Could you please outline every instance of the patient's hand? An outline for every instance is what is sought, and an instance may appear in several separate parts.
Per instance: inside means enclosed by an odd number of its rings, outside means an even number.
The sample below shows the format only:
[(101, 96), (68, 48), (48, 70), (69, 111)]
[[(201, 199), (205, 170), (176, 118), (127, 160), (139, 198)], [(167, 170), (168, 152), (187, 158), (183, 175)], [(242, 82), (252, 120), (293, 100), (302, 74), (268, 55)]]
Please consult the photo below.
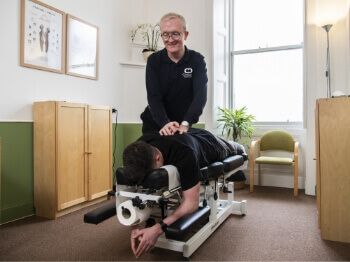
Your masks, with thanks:
[(136, 251), (138, 246), (141, 239), (139, 236), (140, 230), (138, 227), (139, 226), (133, 226), (131, 232), (131, 236), (130, 241), (131, 239), (131, 246), (132, 250), (134, 253), (134, 255)]
[(160, 135), (162, 135), (166, 136), (173, 135), (179, 130), (179, 126), (180, 126), (178, 122), (174, 121), (172, 122), (170, 122), (163, 126), (163, 127), (159, 132)]
[(154, 247), (156, 243), (158, 238), (163, 232), (159, 224), (157, 222), (157, 224), (149, 228), (132, 230), (131, 237), (131, 242), (132, 250), (137, 259), (138, 258), (143, 254), (149, 251)]

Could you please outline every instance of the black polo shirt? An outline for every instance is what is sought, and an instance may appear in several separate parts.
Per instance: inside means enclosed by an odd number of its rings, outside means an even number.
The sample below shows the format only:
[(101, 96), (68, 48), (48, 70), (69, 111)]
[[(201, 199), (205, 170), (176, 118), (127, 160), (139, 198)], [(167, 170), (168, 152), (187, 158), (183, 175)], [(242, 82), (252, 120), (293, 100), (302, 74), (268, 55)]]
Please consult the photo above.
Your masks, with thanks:
[(228, 156), (231, 155), (237, 154), (237, 149), (225, 141), (215, 136), (207, 130), (191, 128), (186, 134), (177, 134), (170, 136), (162, 136), (157, 133), (148, 133), (139, 138), (138, 141), (143, 141), (157, 148), (162, 152), (164, 160), (164, 165), (175, 165), (179, 171), (182, 189), (185, 190), (189, 189), (196, 185), (202, 178), (200, 168), (208, 165), (213, 162), (222, 160)]
[(157, 125), (158, 130), (171, 121), (176, 121), (180, 123), (187, 120), (191, 125), (198, 122), (199, 118), (202, 113), (207, 100), (207, 85), (208, 79), (206, 65), (204, 58), (200, 53), (189, 49), (185, 46), (185, 56), (177, 63), (173, 62), (168, 56), (165, 48), (151, 55), (148, 59), (146, 69), (146, 82), (148, 105), (144, 113), (141, 117), (144, 121), (149, 120), (146, 116), (151, 116)]

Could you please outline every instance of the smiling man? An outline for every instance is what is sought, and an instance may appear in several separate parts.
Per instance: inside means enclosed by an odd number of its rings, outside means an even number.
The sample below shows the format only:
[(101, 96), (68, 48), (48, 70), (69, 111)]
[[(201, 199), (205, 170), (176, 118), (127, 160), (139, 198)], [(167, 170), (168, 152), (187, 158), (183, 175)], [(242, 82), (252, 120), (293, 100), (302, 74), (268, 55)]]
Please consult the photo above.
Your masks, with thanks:
[(181, 134), (186, 133), (193, 124), (198, 122), (199, 118), (203, 112), (207, 99), (207, 84), (208, 80), (205, 60), (203, 55), (193, 50), (188, 49), (185, 45), (185, 41), (189, 34), (184, 16), (174, 13), (168, 13), (161, 18), (160, 23), (161, 35), (165, 48), (151, 55), (148, 59), (146, 69), (146, 83), (148, 104), (141, 116), (143, 123), (143, 133), (153, 132), (155, 131), (162, 135), (173, 135), (177, 132)]

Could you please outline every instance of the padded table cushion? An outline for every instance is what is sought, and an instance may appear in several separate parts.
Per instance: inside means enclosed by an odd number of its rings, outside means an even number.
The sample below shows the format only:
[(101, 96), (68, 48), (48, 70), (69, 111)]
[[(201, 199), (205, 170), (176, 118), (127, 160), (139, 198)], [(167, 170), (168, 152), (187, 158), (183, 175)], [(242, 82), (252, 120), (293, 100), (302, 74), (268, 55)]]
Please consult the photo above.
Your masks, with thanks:
[(143, 182), (142, 183), (143, 188), (147, 188), (154, 189), (158, 190), (166, 186), (168, 186), (169, 182), (169, 180), (168, 171), (164, 168), (161, 168), (154, 170), (146, 175), (146, 176)]
[(222, 162), (215, 162), (209, 165), (208, 166), (208, 173), (209, 179), (211, 179), (215, 180), (219, 177), (224, 174), (224, 167)]
[(235, 169), (240, 166), (243, 165), (244, 161), (244, 159), (242, 155), (235, 155), (227, 158), (222, 161), (223, 163), (224, 172), (228, 172)]
[(199, 207), (198, 210), (190, 214), (188, 214), (180, 218), (168, 227), (165, 233), (166, 238), (181, 241), (185, 238), (188, 233), (192, 231), (207, 219), (210, 215), (210, 209), (207, 205), (206, 207)]
[(117, 203), (113, 202), (112, 203), (105, 205), (94, 210), (84, 215), (84, 222), (87, 223), (93, 224), (97, 224), (115, 215), (116, 215), (116, 204)]
[[(164, 168), (160, 168), (155, 170), (154, 170), (147, 174), (143, 182), (142, 183), (143, 188), (160, 190), (162, 188), (168, 186), (169, 180), (168, 173), (166, 169)], [(136, 184), (131, 182), (130, 182), (123, 172), (123, 167), (119, 167), (116, 171), (116, 176), (117, 184), (122, 185), (132, 186)]]
[(123, 167), (119, 167), (118, 169), (117, 167), (116, 174), (116, 178), (117, 184), (121, 185), (132, 186), (135, 184), (131, 182), (126, 178), (124, 174)]

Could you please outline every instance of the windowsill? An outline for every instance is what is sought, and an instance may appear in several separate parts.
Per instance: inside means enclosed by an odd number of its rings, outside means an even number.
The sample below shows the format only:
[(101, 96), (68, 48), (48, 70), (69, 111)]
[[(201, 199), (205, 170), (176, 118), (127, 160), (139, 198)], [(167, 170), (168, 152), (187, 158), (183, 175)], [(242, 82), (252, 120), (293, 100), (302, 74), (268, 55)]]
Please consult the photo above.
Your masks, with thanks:
[(146, 67), (146, 63), (142, 62), (138, 62), (124, 61), (120, 61), (119, 63), (123, 66), (131, 67), (140, 68), (144, 68)]

